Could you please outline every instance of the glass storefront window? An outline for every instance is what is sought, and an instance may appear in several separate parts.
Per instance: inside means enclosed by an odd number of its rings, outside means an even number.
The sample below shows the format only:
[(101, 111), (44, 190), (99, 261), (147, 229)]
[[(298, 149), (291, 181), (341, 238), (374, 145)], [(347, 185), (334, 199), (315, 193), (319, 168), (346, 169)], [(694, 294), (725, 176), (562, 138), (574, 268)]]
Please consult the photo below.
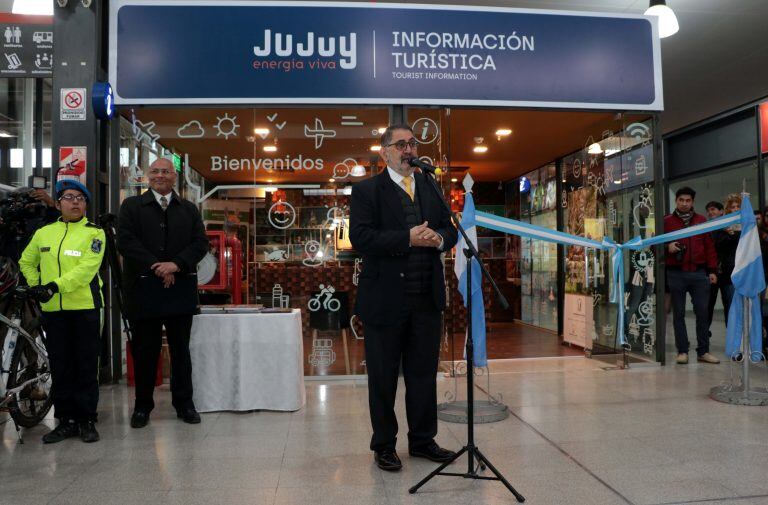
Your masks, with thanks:
[[(557, 332), (557, 301), (558, 297), (557, 276), (557, 244), (526, 238), (521, 238), (521, 320), (526, 323)], [(521, 220), (544, 228), (557, 229), (556, 200), (556, 164), (550, 164), (521, 177), (520, 188), (521, 193), (520, 208)]]
[(696, 191), (696, 195), (694, 208), (696, 212), (706, 216), (705, 206), (709, 201), (716, 201), (724, 204), (728, 195), (732, 193), (741, 193), (745, 188), (750, 194), (750, 198), (753, 208), (758, 209), (759, 205), (757, 160), (752, 160), (716, 170), (698, 174), (689, 178), (676, 180), (668, 184), (668, 199), (670, 212), (674, 207), (675, 193), (679, 188), (688, 186)]
[[(605, 236), (621, 244), (636, 236), (644, 238), (656, 235), (653, 181), (654, 160), (652, 123), (649, 119), (626, 116), (611, 129), (604, 132), (600, 140), (587, 137), (582, 150), (563, 159), (563, 195), (564, 217), (567, 232), (601, 241)], [(613, 281), (609, 253), (573, 246), (565, 247), (564, 269), (565, 273), (564, 339), (583, 346), (595, 354), (617, 351), (617, 304), (610, 302), (610, 292)], [(651, 249), (625, 254), (625, 285), (623, 291), (626, 303), (625, 332), (632, 353), (654, 360), (656, 343), (655, 328), (656, 303), (654, 293), (655, 279), (653, 274), (654, 258)]]
[[(121, 122), (121, 199), (147, 189), (143, 172), (159, 155), (175, 159), (180, 172), (177, 189), (187, 198), (199, 204), (215, 256), (224, 247), (225, 261), (202, 289), (201, 303), (231, 303), (237, 290), (243, 303), (256, 303), (271, 306), (299, 308), (302, 312), (305, 375), (365, 374), (362, 325), (352, 316), (361, 261), (349, 242), (349, 197), (353, 183), (381, 172), (377, 149), (382, 129), (389, 124), (389, 108), (274, 108), (147, 108), (124, 112)], [(241, 279), (231, 279), (237, 246), (241, 249)], [(314, 301), (331, 289), (333, 302), (316, 307)]]

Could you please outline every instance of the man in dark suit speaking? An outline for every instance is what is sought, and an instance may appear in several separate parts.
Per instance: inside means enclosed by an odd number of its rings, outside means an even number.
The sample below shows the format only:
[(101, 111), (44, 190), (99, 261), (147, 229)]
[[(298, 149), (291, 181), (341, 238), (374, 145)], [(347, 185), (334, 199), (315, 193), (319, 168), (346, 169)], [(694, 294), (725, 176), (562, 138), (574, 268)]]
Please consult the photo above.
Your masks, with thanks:
[(355, 185), (352, 190), (350, 239), (355, 249), (363, 255), (363, 269), (359, 279), (356, 307), (356, 313), (364, 323), (366, 362), (368, 372), (369, 404), (373, 433), (371, 445), (376, 463), (384, 470), (398, 471), (402, 464), (395, 450), (398, 425), (394, 409), (399, 367), (402, 362), (405, 385), (409, 452), (411, 456), (422, 457), (438, 462), (447, 461), (454, 453), (438, 446), (433, 439), (437, 435), (436, 387), (442, 311), (445, 306), (445, 283), (440, 253), (449, 250), (457, 243), (457, 230), (451, 225), (449, 212), (443, 207), (423, 174), (414, 172), (408, 161), (417, 155), (417, 141), (408, 125), (392, 125), (382, 134), (380, 155), (388, 168), (377, 176)]
[(208, 250), (208, 241), (199, 211), (193, 203), (183, 199), (173, 190), (177, 176), (172, 161), (160, 157), (152, 163), (146, 172), (150, 189), (139, 196), (129, 197), (122, 203), (119, 214), (117, 246), (123, 258), (123, 274), (126, 293), (125, 308), (133, 333), (132, 351), (134, 360), (136, 391), (135, 406), (130, 423), (133, 428), (142, 428), (148, 424), (150, 413), (154, 407), (153, 394), (157, 364), (162, 342), (162, 328), (165, 327), (171, 359), (171, 382), (172, 402), (178, 417), (187, 423), (196, 424), (202, 421), (194, 406), (189, 345), (193, 315), (198, 307), (196, 267)]

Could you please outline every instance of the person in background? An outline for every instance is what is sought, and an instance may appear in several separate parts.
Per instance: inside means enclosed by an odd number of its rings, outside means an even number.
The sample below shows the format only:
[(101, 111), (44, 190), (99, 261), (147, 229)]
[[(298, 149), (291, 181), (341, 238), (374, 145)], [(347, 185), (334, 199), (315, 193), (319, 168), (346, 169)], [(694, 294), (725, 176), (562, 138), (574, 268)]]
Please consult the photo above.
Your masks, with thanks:
[[(729, 311), (734, 291), (733, 285), (730, 278), (735, 265), (736, 248), (737, 248), (740, 236), (740, 225), (735, 225), (721, 230), (717, 230), (712, 234), (718, 259), (718, 280), (717, 284), (720, 286), (721, 298), (724, 310), (725, 324), (727, 328)], [(727, 196), (725, 204), (726, 213), (740, 212), (741, 206), (741, 195), (735, 193)], [(710, 324), (711, 320), (712, 312), (710, 312)]]
[(198, 311), (196, 267), (208, 250), (208, 241), (201, 216), (195, 204), (181, 198), (174, 190), (177, 177), (172, 161), (161, 157), (151, 164), (146, 173), (150, 189), (138, 196), (129, 197), (121, 204), (118, 221), (117, 247), (123, 258), (123, 279), (126, 292), (125, 309), (133, 334), (132, 346), (135, 368), (135, 404), (130, 426), (137, 429), (147, 426), (154, 405), (153, 395), (158, 359), (162, 343), (162, 331), (165, 326), (171, 360), (171, 382), (172, 404), (179, 418), (190, 424), (199, 424), (201, 420), (193, 401), (192, 368), (189, 345), (193, 315)]
[(66, 179), (56, 183), (56, 192), (61, 218), (37, 230), (22, 254), (19, 263), (20, 269), (31, 288), (29, 293), (40, 302), (52, 375), (51, 393), (58, 426), (43, 437), (43, 443), (54, 443), (79, 435), (84, 442), (96, 442), (100, 438), (95, 426), (99, 396), (98, 370), (103, 303), (102, 282), (98, 273), (104, 254), (105, 232), (85, 217), (86, 208), (91, 199), (90, 191), (78, 181)]
[(717, 201), (711, 201), (706, 204), (705, 208), (707, 215), (707, 219), (710, 220), (715, 219), (724, 215), (725, 213), (723, 204)]
[[(711, 326), (713, 318), (715, 305), (717, 301), (718, 291), (722, 291), (722, 288), (720, 280), (720, 265), (718, 261), (718, 268), (717, 272), (718, 276), (718, 282), (711, 284), (710, 289), (708, 309), (708, 335), (711, 339)], [(724, 209), (723, 204), (717, 201), (711, 201), (706, 204), (705, 208), (707, 215), (707, 219), (710, 220), (723, 216), (725, 212)], [(721, 299), (723, 299), (724, 294), (721, 294)], [(713, 241), (715, 237), (713, 233)]]
[[(675, 339), (678, 354), (676, 360), (677, 364), (688, 364), (689, 343), (685, 319), (686, 294), (690, 292), (696, 317), (697, 353), (699, 362), (716, 364), (720, 361), (709, 352), (708, 319), (707, 308), (709, 299), (710, 285), (717, 282), (716, 268), (717, 264), (717, 257), (711, 235), (708, 233), (691, 236), (667, 244), (666, 265), (666, 272), (671, 298)], [(706, 222), (706, 218), (694, 211), (695, 191), (689, 187), (677, 189), (674, 212), (664, 217), (664, 232), (668, 233)]]

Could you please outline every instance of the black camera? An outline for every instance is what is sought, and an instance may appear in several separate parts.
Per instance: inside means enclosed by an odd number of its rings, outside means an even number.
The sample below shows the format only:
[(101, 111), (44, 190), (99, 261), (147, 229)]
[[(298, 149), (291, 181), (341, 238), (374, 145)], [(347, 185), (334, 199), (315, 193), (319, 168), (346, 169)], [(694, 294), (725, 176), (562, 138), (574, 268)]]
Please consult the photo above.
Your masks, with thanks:
[(39, 201), (31, 195), (31, 188), (19, 188), (7, 194), (0, 198), (0, 242), (6, 247), (0, 247), (0, 254), (14, 258), (20, 253), (19, 248), (23, 246), (34, 231), (44, 220), (47, 207), (45, 203)]
[(686, 245), (678, 242), (677, 244), (678, 250), (675, 254), (676, 259), (677, 261), (682, 263), (687, 248)]

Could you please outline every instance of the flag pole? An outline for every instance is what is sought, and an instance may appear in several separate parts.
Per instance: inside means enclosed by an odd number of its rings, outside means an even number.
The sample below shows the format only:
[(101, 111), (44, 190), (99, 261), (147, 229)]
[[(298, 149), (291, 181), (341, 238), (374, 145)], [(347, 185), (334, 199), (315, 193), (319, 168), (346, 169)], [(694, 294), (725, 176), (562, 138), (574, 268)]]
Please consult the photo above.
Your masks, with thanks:
[(749, 399), (750, 389), (749, 367), (750, 357), (750, 323), (751, 325), (750, 311), (751, 299), (745, 297), (743, 307), (742, 347), (742, 358), (743, 364), (742, 383), (745, 399)]
[[(755, 324), (751, 314), (753, 299), (738, 292), (738, 290), (734, 293), (734, 297), (740, 297), (742, 304), (741, 352), (742, 370), (741, 385), (725, 383), (710, 389), (710, 397), (715, 400), (726, 403), (741, 405), (763, 406), (768, 405), (768, 387), (752, 387), (750, 381), (750, 373), (749, 368), (752, 354), (750, 338), (751, 334), (751, 325)], [(750, 198), (746, 190), (746, 180), (743, 178), (742, 207), (742, 213), (745, 199)], [(742, 245), (741, 239), (745, 239), (746, 229), (742, 229), (737, 255)], [(737, 361), (735, 351), (733, 356), (726, 356), (732, 360)], [(746, 204), (751, 207), (749, 199)]]

